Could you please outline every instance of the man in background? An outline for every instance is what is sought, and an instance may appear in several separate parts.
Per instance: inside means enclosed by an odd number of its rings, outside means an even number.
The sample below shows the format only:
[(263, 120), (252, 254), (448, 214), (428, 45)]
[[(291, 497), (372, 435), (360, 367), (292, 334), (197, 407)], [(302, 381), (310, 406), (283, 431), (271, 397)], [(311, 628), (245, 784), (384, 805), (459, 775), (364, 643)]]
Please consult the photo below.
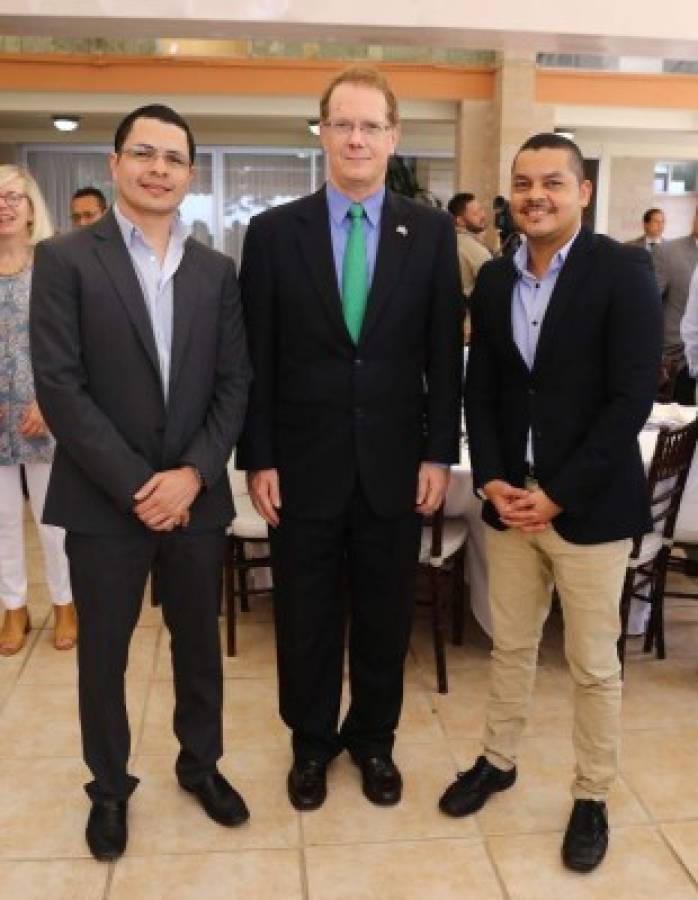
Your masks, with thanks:
[(665, 226), (665, 217), (663, 211), (658, 208), (649, 208), (644, 213), (642, 218), (643, 230), (644, 234), (626, 243), (643, 247), (652, 254), (661, 242)]
[(485, 212), (481, 203), (472, 193), (462, 192), (454, 195), (449, 202), (447, 208), (455, 223), (457, 238), (457, 247), (463, 292), (467, 301), (472, 293), (477, 275), (482, 265), (493, 257), (484, 242), (483, 237), (487, 225)]
[(108, 204), (102, 191), (95, 187), (90, 186), (78, 189), (71, 199), (71, 220), (74, 228), (82, 228), (92, 224), (100, 219), (106, 211)]
[(663, 362), (665, 368), (677, 370), (673, 396), (673, 400), (684, 405), (693, 405), (695, 401), (695, 378), (691, 377), (687, 365), (680, 325), (686, 309), (690, 282), (698, 262), (698, 206), (695, 211), (691, 234), (659, 244), (653, 254), (655, 272), (663, 303), (664, 317)]

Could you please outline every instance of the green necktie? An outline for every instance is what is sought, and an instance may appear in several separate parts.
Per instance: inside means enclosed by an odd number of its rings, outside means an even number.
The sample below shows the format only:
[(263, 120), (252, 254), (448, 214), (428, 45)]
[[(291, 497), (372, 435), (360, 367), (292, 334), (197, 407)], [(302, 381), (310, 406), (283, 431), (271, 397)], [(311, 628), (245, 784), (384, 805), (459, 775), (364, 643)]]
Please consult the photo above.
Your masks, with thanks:
[(342, 304), (345, 323), (355, 344), (358, 342), (366, 307), (368, 288), (368, 277), (366, 255), (366, 244), (363, 220), (365, 213), (364, 207), (358, 203), (352, 203), (348, 212), (352, 224), (344, 253), (342, 271)]

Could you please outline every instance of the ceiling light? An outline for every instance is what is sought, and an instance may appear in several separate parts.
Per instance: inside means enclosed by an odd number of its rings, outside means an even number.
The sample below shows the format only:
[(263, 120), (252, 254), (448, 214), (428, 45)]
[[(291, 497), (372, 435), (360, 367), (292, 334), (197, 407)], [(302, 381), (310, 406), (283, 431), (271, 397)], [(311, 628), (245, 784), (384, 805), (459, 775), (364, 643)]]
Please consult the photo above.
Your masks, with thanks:
[(307, 125), (309, 132), (315, 136), (319, 136), (320, 132), (320, 120), (315, 118), (307, 120)]
[(76, 130), (80, 124), (80, 118), (76, 116), (64, 116), (61, 115), (52, 117), (53, 124), (56, 129), (62, 132), (71, 132)]

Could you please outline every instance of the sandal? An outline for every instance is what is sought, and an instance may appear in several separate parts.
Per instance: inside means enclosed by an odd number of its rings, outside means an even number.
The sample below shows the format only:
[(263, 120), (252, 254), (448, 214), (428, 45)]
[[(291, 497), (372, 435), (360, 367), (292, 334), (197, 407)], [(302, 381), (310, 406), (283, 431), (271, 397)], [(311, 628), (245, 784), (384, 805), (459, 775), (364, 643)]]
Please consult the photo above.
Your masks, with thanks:
[(18, 609), (6, 609), (5, 617), (0, 634), (0, 655), (9, 657), (21, 651), (25, 645), (27, 636), (31, 629), (31, 624), (26, 606)]
[(54, 647), (58, 650), (69, 650), (74, 648), (77, 642), (77, 618), (74, 603), (62, 605), (54, 605)]

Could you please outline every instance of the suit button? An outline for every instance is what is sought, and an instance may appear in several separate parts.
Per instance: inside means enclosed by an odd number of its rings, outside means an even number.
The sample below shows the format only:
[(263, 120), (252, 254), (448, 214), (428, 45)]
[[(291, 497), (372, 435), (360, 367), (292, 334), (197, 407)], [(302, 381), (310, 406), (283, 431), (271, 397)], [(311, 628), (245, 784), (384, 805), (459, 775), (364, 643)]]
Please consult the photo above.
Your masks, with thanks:
[(529, 388), (528, 391), (529, 396), (535, 396), (535, 394), (536, 392), (534, 388)]
[(358, 357), (354, 359), (354, 364), (357, 368), (362, 366), (364, 362), (362, 358)]
[(364, 411), (362, 407), (358, 406), (354, 408), (355, 419), (356, 418), (361, 420), (364, 416)]

